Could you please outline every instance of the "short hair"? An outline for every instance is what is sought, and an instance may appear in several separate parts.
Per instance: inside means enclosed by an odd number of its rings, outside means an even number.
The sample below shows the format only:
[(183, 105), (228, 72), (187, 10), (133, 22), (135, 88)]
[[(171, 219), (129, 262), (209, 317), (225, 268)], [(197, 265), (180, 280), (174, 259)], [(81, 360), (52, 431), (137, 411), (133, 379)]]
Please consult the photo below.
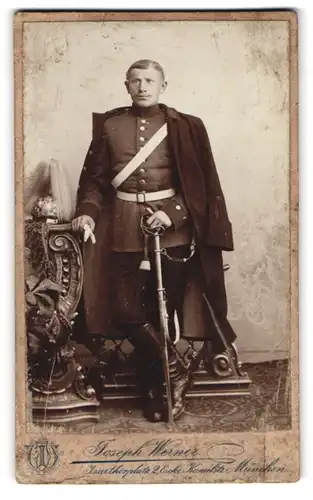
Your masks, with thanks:
[(144, 60), (139, 60), (133, 63), (129, 68), (126, 73), (126, 79), (128, 80), (130, 76), (131, 71), (134, 69), (147, 69), (152, 68), (156, 70), (161, 73), (164, 81), (165, 79), (165, 75), (163, 67), (157, 62), (152, 60), (146, 59), (142, 59)]

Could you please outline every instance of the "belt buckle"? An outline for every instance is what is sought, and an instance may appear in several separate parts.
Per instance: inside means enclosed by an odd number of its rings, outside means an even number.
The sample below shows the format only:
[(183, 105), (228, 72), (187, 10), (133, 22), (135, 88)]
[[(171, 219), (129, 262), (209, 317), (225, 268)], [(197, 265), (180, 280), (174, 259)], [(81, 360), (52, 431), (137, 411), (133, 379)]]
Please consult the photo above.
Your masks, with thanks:
[(144, 192), (138, 192), (137, 194), (136, 192), (137, 203), (145, 203), (146, 201), (146, 193)]

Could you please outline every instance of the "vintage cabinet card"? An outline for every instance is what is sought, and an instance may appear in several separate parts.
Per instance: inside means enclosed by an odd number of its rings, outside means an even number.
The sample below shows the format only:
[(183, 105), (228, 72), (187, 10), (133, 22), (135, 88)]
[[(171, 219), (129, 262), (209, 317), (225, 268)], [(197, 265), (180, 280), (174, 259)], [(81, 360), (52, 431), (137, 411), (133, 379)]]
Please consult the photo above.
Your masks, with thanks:
[(297, 128), (297, 15), (288, 10), (263, 12), (58, 12), (18, 12), (14, 18), (16, 219), (16, 388), (16, 478), (21, 483), (152, 483), (291, 482), (299, 478), (297, 205), (298, 201)]

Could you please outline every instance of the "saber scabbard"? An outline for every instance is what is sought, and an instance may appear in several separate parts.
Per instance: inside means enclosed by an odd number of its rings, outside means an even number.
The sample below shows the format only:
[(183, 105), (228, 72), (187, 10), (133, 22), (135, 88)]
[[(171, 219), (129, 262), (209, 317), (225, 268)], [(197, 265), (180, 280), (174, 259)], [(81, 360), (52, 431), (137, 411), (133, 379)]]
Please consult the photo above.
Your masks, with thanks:
[(234, 374), (238, 372), (237, 371), (233, 358), (233, 354), (220, 326), (215, 314), (214, 310), (210, 302), (205, 294), (203, 292), (202, 296), (203, 294), (204, 299), (209, 311), (214, 325), (222, 343), (224, 348), (227, 353), (229, 357), (229, 362)]
[(163, 284), (160, 242), (160, 236), (159, 232), (155, 232), (154, 237), (154, 246), (156, 270), (158, 303), (159, 304), (160, 326), (163, 344), (163, 351), (162, 356), (166, 391), (168, 414), (168, 423), (171, 429), (174, 424), (173, 414), (172, 395), (171, 389), (169, 368), (168, 353), (168, 346), (170, 339), (168, 325), (168, 316), (165, 297), (165, 290)]

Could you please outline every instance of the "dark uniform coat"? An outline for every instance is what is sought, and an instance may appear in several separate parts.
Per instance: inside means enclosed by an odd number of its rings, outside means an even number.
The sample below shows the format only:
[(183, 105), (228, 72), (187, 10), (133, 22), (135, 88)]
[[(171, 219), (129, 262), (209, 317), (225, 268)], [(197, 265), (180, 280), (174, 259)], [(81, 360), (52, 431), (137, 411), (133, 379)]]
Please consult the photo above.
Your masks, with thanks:
[[(194, 227), (197, 249), (191, 269), (189, 284), (186, 289), (186, 298), (183, 306), (185, 322), (183, 329), (185, 336), (194, 338), (209, 337), (214, 341), (216, 350), (225, 350), (216, 326), (217, 321), (228, 343), (233, 342), (236, 336), (227, 319), (227, 302), (224, 279), (222, 251), (233, 251), (232, 228), (228, 216), (225, 202), (205, 126), (199, 118), (179, 112), (164, 105), (160, 105), (165, 113), (168, 129), (168, 142), (172, 160), (177, 169), (181, 185), (181, 191)], [(109, 152), (105, 142), (103, 127), (105, 120), (115, 114), (124, 113), (127, 108), (118, 108), (106, 113), (93, 113), (93, 136), (80, 178), (77, 199), (77, 215), (89, 215), (96, 220), (95, 236), (96, 244), (89, 242), (84, 246), (84, 296), (86, 323), (89, 332), (106, 334), (110, 337), (115, 337), (110, 315), (110, 284), (109, 280), (110, 260), (111, 223), (112, 201), (116, 190), (111, 186), (112, 174)], [(214, 320), (207, 309), (203, 293), (206, 297), (214, 310)]]

